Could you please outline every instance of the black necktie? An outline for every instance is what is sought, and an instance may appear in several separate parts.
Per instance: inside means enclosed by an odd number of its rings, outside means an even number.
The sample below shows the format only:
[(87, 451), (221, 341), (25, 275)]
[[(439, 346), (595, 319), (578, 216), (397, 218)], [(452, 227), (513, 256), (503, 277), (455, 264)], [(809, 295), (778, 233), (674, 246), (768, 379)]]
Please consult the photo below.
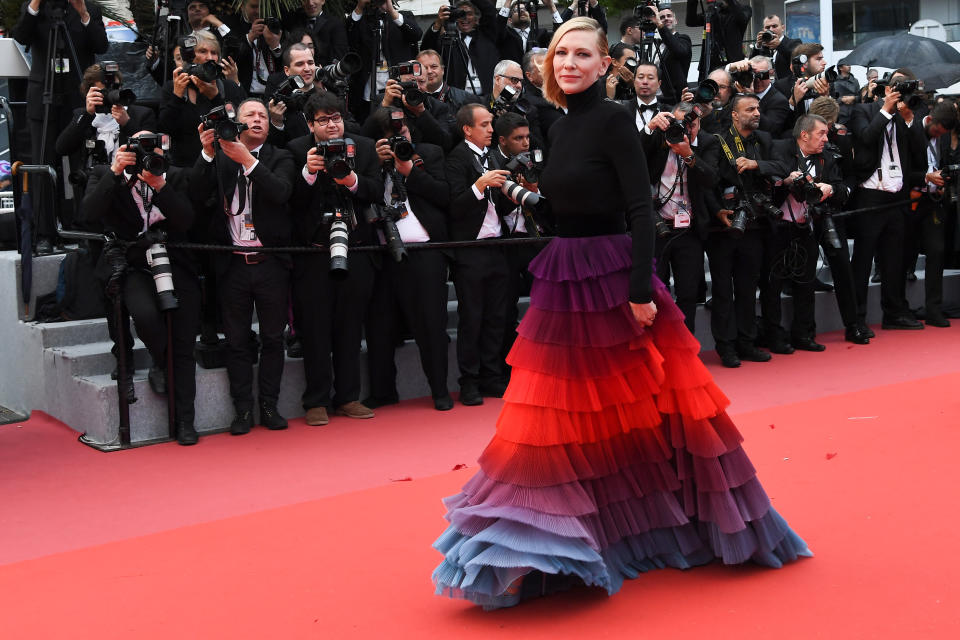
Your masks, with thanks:
[(308, 19), (308, 30), (312, 32), (315, 28), (316, 21), (317, 17), (313, 17)]
[[(248, 182), (243, 166), (241, 165), (239, 169), (237, 181), (238, 197), (238, 203), (237, 216), (242, 213), (245, 206)], [(256, 160), (258, 157), (258, 152), (255, 151), (251, 153)]]
[(488, 152), (478, 153), (474, 152), (474, 154), (477, 158), (480, 165), (481, 169), (485, 169), (486, 164), (488, 156)]

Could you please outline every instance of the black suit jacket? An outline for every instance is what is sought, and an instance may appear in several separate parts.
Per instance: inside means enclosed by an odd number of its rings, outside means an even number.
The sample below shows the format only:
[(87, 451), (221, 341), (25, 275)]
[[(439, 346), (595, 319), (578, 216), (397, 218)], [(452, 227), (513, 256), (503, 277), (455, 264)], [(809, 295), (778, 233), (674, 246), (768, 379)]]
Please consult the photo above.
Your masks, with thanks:
[[(496, 9), (490, 0), (475, 0), (475, 4), (480, 12), (480, 24), (473, 34), (467, 51), (479, 80), (481, 92), (485, 95), (492, 92), (493, 84), (493, 71), (500, 58), (500, 54), (496, 45), (497, 37)], [(421, 48), (437, 50), (445, 64), (445, 80), (449, 85), (462, 89), (466, 88), (468, 83), (467, 64), (460, 46), (456, 43), (446, 46), (442, 44), (440, 32), (434, 32), (431, 26), (424, 32)]]
[[(598, 22), (602, 30), (607, 33), (609, 32), (605, 8), (598, 4), (587, 9), (588, 17), (592, 18)], [(574, 4), (564, 9), (560, 13), (562, 21), (566, 22), (576, 16), (574, 9)]]
[[(322, 66), (343, 58), (349, 49), (345, 20), (343, 16), (324, 10), (316, 19), (312, 31), (317, 47), (315, 54), (315, 61), (318, 66)], [(289, 31), (299, 28), (309, 29), (308, 24), (309, 20), (303, 10), (300, 8), (288, 15), (284, 21), (284, 30)]]
[[(687, 189), (693, 211), (692, 227), (704, 239), (709, 230), (713, 216), (720, 208), (719, 200), (716, 194), (718, 179), (717, 168), (721, 158), (719, 146), (714, 136), (706, 133), (700, 133), (696, 140), (696, 146), (692, 147), (696, 159), (694, 165), (686, 169)], [(648, 166), (651, 185), (657, 185), (670, 157), (670, 150), (666, 143), (663, 131), (656, 129), (649, 135), (641, 135), (641, 140)]]
[[(825, 202), (834, 204), (839, 206), (845, 200), (847, 193), (847, 188), (843, 180), (840, 164), (835, 155), (826, 151), (815, 156), (814, 163), (816, 174), (813, 179), (815, 183), (827, 183), (833, 187), (833, 195)], [(772, 153), (773, 158), (780, 163), (786, 172), (784, 177), (793, 171), (800, 170), (800, 153), (796, 140), (791, 138), (775, 142)], [(777, 206), (781, 206), (789, 193), (789, 187), (781, 185), (774, 188), (773, 201)]]
[(415, 152), (423, 161), (422, 165), (414, 168), (406, 179), (408, 198), (414, 214), (430, 236), (431, 241), (436, 242), (447, 241), (449, 237), (447, 214), (450, 201), (450, 191), (445, 171), (445, 157), (442, 149), (438, 146), (424, 143), (416, 143)]
[(497, 38), (496, 43), (500, 60), (511, 59), (522, 65), (523, 56), (532, 49), (536, 47), (546, 48), (549, 44), (551, 33), (541, 28), (535, 30), (531, 27), (525, 47), (521, 37), (509, 24), (509, 18), (498, 13), (496, 18), (497, 30)]
[[(854, 141), (854, 176), (858, 182), (866, 181), (879, 166), (882, 148), (886, 144), (884, 132), (890, 120), (880, 113), (883, 102), (875, 102), (857, 105), (852, 115), (850, 128)], [(912, 186), (919, 186), (923, 184), (927, 167), (926, 158), (926, 139), (920, 119), (916, 117), (909, 128), (898, 113), (891, 118), (895, 124), (895, 133), (901, 169), (903, 173), (903, 191), (908, 192)]]
[(555, 122), (565, 115), (563, 111), (548, 102), (543, 96), (542, 90), (535, 86), (524, 77), (523, 88), (523, 95), (528, 101), (532, 105), (536, 108), (540, 125), (541, 137), (545, 147), (544, 151), (547, 152), (549, 148), (549, 131)]
[(687, 85), (687, 76), (692, 57), (692, 43), (690, 37), (681, 33), (673, 33), (662, 27), (659, 31), (664, 47), (660, 67), (661, 89), (663, 93), (663, 101), (672, 105), (678, 103), (683, 90)]
[[(360, 54), (362, 62), (361, 70), (352, 76), (350, 83), (351, 97), (353, 101), (362, 101), (365, 93), (365, 86), (369, 84), (375, 46), (373, 31), (376, 23), (365, 15), (359, 22), (354, 20), (349, 14), (345, 22), (350, 50)], [(388, 17), (381, 44), (382, 54), (390, 66), (408, 61), (416, 57), (418, 50), (417, 45), (422, 35), (422, 31), (413, 13), (409, 11), (400, 11), (403, 18), (403, 26), (398, 26)]]
[[(288, 145), (296, 169), (291, 202), (294, 226), (294, 238), (297, 244), (308, 245), (314, 243), (326, 244), (329, 237), (329, 225), (322, 222), (322, 215), (336, 205), (338, 188), (330, 177), (324, 173), (319, 173), (312, 186), (302, 177), (302, 170), (306, 163), (307, 152), (317, 144), (312, 134), (291, 141)], [(349, 245), (375, 244), (372, 230), (364, 217), (363, 208), (372, 203), (383, 204), (384, 185), (373, 140), (359, 136), (350, 136), (356, 144), (355, 169), (358, 179), (357, 192), (350, 195), (358, 227), (350, 232)]]
[[(723, 66), (727, 63), (734, 62), (744, 59), (743, 44), (744, 33), (752, 15), (752, 7), (745, 5), (739, 4), (738, 0), (720, 0), (716, 3), (717, 14), (711, 29), (717, 46), (711, 56), (701, 52), (699, 67), (700, 76), (704, 77), (710, 70)], [(705, 16), (700, 10), (700, 0), (687, 0), (686, 26), (690, 27), (705, 26)], [(717, 48), (723, 52), (726, 60), (721, 60), (717, 54)], [(729, 7), (723, 3), (728, 1)]]
[[(401, 107), (405, 113), (414, 143), (422, 142), (440, 147), (445, 150), (452, 148), (455, 143), (455, 120), (448, 106), (431, 95), (426, 95), (424, 103), (425, 109), (420, 115), (415, 116), (411, 110), (394, 102), (394, 106)], [(361, 134), (372, 139), (378, 139), (384, 136), (369, 117), (361, 128)], [(374, 99), (373, 104), (376, 108), (381, 106), (384, 94), (380, 93)]]
[[(636, 98), (615, 101), (628, 110), (635, 121), (639, 110), (638, 98)], [(658, 100), (655, 104), (657, 108), (657, 112), (653, 112), (649, 110), (644, 114), (647, 122), (657, 114), (655, 113), (665, 112), (671, 112), (673, 105)]]
[[(237, 107), (247, 95), (241, 86), (229, 81), (218, 80), (218, 86), (221, 90), (212, 100), (197, 92), (196, 103), (177, 97), (173, 92), (173, 83), (169, 80), (163, 87), (161, 104), (157, 126), (160, 131), (171, 136), (171, 164), (181, 167), (191, 167), (199, 156), (201, 149), (197, 128), (203, 117), (213, 108), (229, 101)], [(190, 94), (185, 92), (185, 98)]]
[[(789, 173), (780, 161), (774, 157), (773, 151), (774, 141), (771, 134), (759, 130), (752, 133), (756, 140), (755, 147), (750, 141), (744, 140), (747, 155), (758, 162), (758, 169), (747, 171), (739, 174), (727, 157), (722, 145), (719, 148), (719, 169), (718, 173), (721, 188), (734, 185), (739, 186), (742, 182), (746, 189), (770, 194), (772, 191), (771, 180), (782, 178)], [(717, 137), (719, 142), (721, 137), (725, 142), (735, 159), (739, 154), (733, 136), (730, 132), (732, 126), (724, 129)]]
[[(450, 204), (449, 227), (451, 240), (476, 240), (487, 212), (487, 199), (477, 199), (471, 187), (481, 175), (475, 155), (465, 142), (460, 142), (447, 156), (445, 171), (449, 184), (451, 197)], [(501, 192), (494, 192), (493, 197), (499, 217), (509, 212), (515, 205), (504, 197)], [(488, 160), (488, 167), (494, 170), (496, 160)]]
[(761, 116), (759, 128), (776, 138), (781, 136), (794, 123), (794, 113), (791, 109), (788, 101), (776, 88), (771, 86), (759, 103), (759, 107)]
[[(96, 54), (105, 54), (109, 45), (102, 20), (101, 9), (90, 1), (86, 6), (91, 19), (84, 27), (76, 10), (67, 2), (64, 17), (64, 23), (72, 41), (77, 57), (78, 69), (72, 69), (76, 61), (70, 60), (70, 73), (55, 74), (54, 97), (53, 108), (63, 107), (71, 109), (83, 105), (83, 99), (77, 87), (84, 70), (94, 63)], [(32, 60), (27, 92), (28, 117), (33, 120), (42, 120), (44, 111), (42, 104), (44, 75), (49, 66), (48, 36), (54, 23), (50, 17), (50, 3), (41, 4), (38, 15), (33, 17), (27, 10), (28, 2), (23, 2), (19, 20), (10, 32), (16, 41), (30, 49)]]
[[(262, 36), (256, 40), (252, 47), (247, 39), (247, 35), (250, 31), (252, 25), (243, 18), (242, 12), (238, 12), (224, 20), (232, 34), (240, 39), (240, 51), (236, 61), (238, 69), (238, 79), (245, 92), (249, 93), (254, 73), (254, 49), (258, 52), (266, 63), (268, 70), (268, 75), (283, 68), (281, 53), (271, 51), (265, 40)], [(267, 78), (263, 78), (265, 85)]]
[[(792, 75), (791, 65), (792, 57), (792, 52), (795, 47), (803, 43), (801, 40), (784, 37), (778, 47), (772, 51), (767, 48), (761, 48), (753, 47), (750, 56), (765, 55), (774, 59), (773, 64), (774, 70), (777, 78), (785, 78)], [(772, 55), (776, 51), (776, 56)]]
[[(83, 149), (85, 141), (96, 138), (96, 130), (92, 124), (95, 116), (91, 115), (83, 108), (76, 108), (74, 112), (70, 125), (61, 132), (56, 141), (56, 155), (71, 155)], [(119, 127), (118, 145), (126, 144), (127, 138), (142, 130), (157, 131), (157, 121), (153, 109), (137, 105), (132, 105), (126, 110), (130, 118), (126, 125)]]
[[(286, 150), (275, 148), (268, 143), (262, 146), (259, 153), (259, 162), (247, 178), (252, 184), (252, 204), (253, 221), (257, 236), (263, 246), (290, 246), (292, 227), (288, 203), (293, 191), (293, 182), (296, 172), (292, 155)], [(225, 245), (233, 245), (229, 227), (229, 209), (237, 183), (237, 179), (241, 166), (218, 149), (213, 162), (207, 162), (202, 156), (198, 157), (189, 175), (189, 192), (194, 205), (204, 218), (200, 223), (205, 230), (207, 238), (214, 243)], [(213, 257), (216, 272), (222, 274), (229, 267), (230, 253), (216, 252)], [(278, 259), (289, 265), (289, 255), (277, 254)]]

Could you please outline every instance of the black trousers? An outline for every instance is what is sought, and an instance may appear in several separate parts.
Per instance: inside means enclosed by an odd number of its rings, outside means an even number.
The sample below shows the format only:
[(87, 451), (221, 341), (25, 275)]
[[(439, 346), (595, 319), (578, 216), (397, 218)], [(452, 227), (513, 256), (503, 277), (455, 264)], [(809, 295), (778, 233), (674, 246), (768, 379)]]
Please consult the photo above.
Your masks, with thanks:
[[(885, 318), (891, 318), (908, 312), (905, 300), (905, 273), (903, 266), (904, 225), (903, 220), (905, 205), (893, 205), (884, 209), (858, 214), (857, 231), (852, 262), (857, 303), (857, 315), (860, 322), (865, 321), (867, 310), (867, 298), (870, 273), (874, 256), (880, 254), (879, 266), (881, 271), (881, 307)], [(869, 189), (858, 189), (853, 207), (859, 208), (885, 205), (906, 199), (906, 193), (890, 193)]]
[[(528, 271), (529, 264), (539, 253), (545, 245), (526, 245), (522, 246), (505, 247), (505, 252), (508, 264), (508, 285), (505, 331), (501, 351), (502, 365), (504, 372), (510, 371), (505, 359), (513, 345), (517, 335), (516, 331), (519, 321), (519, 298), (530, 294), (534, 276)], [(525, 237), (518, 233), (517, 237)]]
[(761, 288), (761, 308), (765, 334), (770, 339), (782, 334), (782, 300), (781, 296), (784, 280), (791, 280), (793, 290), (793, 315), (790, 332), (791, 339), (812, 339), (815, 334), (815, 294), (814, 283), (819, 252), (817, 242), (810, 227), (790, 223), (774, 225), (768, 234), (769, 242), (765, 242), (765, 251), (769, 256), (762, 278), (766, 281)]
[(290, 270), (277, 258), (269, 255), (265, 261), (258, 264), (247, 264), (243, 256), (234, 254), (231, 258), (230, 266), (218, 283), (222, 320), (227, 343), (227, 367), (231, 395), (238, 411), (253, 409), (253, 358), (250, 333), (254, 308), (258, 317), (261, 347), (258, 377), (259, 398), (261, 403), (276, 403), (279, 395), (284, 359), (282, 334), (287, 321)]
[(444, 396), (448, 393), (447, 384), (448, 367), (447, 304), (447, 285), (448, 263), (442, 252), (434, 250), (409, 251), (407, 260), (401, 263), (385, 260), (375, 279), (372, 297), (367, 311), (366, 336), (371, 397), (386, 400), (397, 399), (395, 353), (400, 334), (400, 322), (405, 323), (412, 333), (419, 351), (421, 366), (434, 397)]
[(674, 294), (677, 305), (685, 316), (685, 324), (692, 334), (695, 330), (696, 305), (699, 298), (701, 281), (703, 280), (703, 244), (699, 236), (693, 230), (689, 229), (666, 237), (657, 236), (655, 246), (656, 272), (661, 281), (667, 282), (672, 271), (674, 279)]
[[(195, 417), (194, 403), (196, 394), (194, 346), (199, 329), (200, 315), (200, 287), (196, 277), (171, 262), (172, 275), (179, 306), (170, 312), (173, 356), (173, 391), (175, 395), (175, 419), (192, 425)], [(132, 318), (138, 335), (145, 345), (155, 365), (166, 370), (167, 336), (167, 316), (158, 306), (155, 286), (151, 273), (137, 269), (131, 269), (125, 274), (122, 290), (124, 313), (122, 324), (126, 354), (127, 370), (132, 373), (133, 361), (133, 339), (127, 317)], [(108, 330), (114, 343), (113, 352), (117, 355), (117, 329), (113, 304), (105, 295), (104, 302), (107, 312)]]
[[(293, 294), (294, 321), (302, 346), (306, 384), (302, 399), (304, 409), (337, 407), (359, 399), (361, 385), (360, 358), (364, 316), (369, 305), (380, 257), (367, 252), (349, 251), (348, 256), (348, 270), (346, 278), (339, 279), (329, 276), (329, 257), (326, 253), (298, 255), (294, 257)], [(335, 395), (331, 394), (335, 382)]]
[[(56, 234), (56, 223), (58, 218), (65, 229), (73, 228), (74, 202), (65, 200), (64, 181), (68, 177), (64, 175), (62, 158), (55, 153), (55, 145), (58, 134), (70, 125), (72, 117), (72, 110), (51, 105), (45, 149), (41, 149), (41, 139), (43, 131), (43, 120), (28, 118), (31, 140), (31, 154), (34, 164), (49, 164), (57, 173), (57, 182), (54, 186), (47, 177), (31, 177), (30, 181), (34, 211), (38, 221), (37, 227), (33, 231), (33, 242), (42, 237), (52, 240)], [(42, 117), (43, 105), (29, 105), (38, 110), (38, 117)]]
[(501, 367), (501, 350), (506, 323), (508, 295), (509, 266), (505, 251), (499, 247), (482, 248), (457, 249), (453, 273), (453, 279), (458, 301), (458, 324), (457, 353), (461, 387), (465, 382), (486, 383), (500, 379), (503, 374)]
[(756, 317), (757, 291), (763, 253), (761, 230), (749, 229), (740, 237), (727, 231), (714, 232), (707, 239), (706, 250), (709, 257), (712, 287), (711, 329), (718, 351), (753, 347), (757, 336)]
[(945, 221), (946, 213), (941, 203), (935, 203), (927, 199), (919, 201), (918, 210), (908, 212), (905, 217), (905, 246), (907, 253), (905, 260), (907, 270), (914, 271), (918, 254), (922, 253), (926, 256), (924, 285), (925, 289), (925, 310), (928, 315), (942, 314), (944, 257), (945, 247)]
[(843, 323), (847, 328), (858, 323), (856, 292), (854, 277), (850, 258), (844, 219), (835, 219), (834, 223), (840, 240), (840, 248), (836, 249), (825, 243), (823, 232), (823, 217), (815, 217), (814, 222), (814, 229), (830, 269), (834, 287), (834, 292), (838, 308)]

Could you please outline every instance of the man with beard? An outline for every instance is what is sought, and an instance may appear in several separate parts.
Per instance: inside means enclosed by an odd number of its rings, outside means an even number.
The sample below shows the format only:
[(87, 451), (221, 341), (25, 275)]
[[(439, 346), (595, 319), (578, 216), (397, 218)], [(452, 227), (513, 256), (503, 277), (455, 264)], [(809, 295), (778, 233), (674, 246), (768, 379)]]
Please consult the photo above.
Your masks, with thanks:
[(524, 55), (533, 48), (544, 47), (548, 46), (551, 34), (543, 28), (533, 29), (528, 4), (523, 0), (506, 0), (497, 17), (497, 46), (501, 60), (509, 59), (521, 64)]
[(530, 128), (531, 142), (534, 148), (544, 149), (544, 145), (541, 135), (540, 123), (537, 110), (526, 98), (523, 94), (523, 74), (519, 64), (511, 60), (503, 60), (495, 66), (493, 89), (490, 95), (486, 97), (484, 102), (494, 114), (494, 128), (498, 118), (505, 113), (511, 112), (521, 114), (527, 121)]
[(761, 116), (759, 130), (769, 132), (774, 138), (778, 138), (793, 120), (793, 113), (786, 98), (772, 86), (773, 76), (769, 56), (759, 55), (747, 60), (739, 61), (728, 65), (728, 70), (735, 79), (738, 74), (743, 74), (753, 80), (744, 84), (735, 81), (735, 87), (739, 93), (754, 93), (760, 98), (760, 110)]
[(670, 105), (660, 102), (657, 97), (660, 87), (659, 69), (655, 64), (639, 64), (634, 77), (634, 87), (637, 97), (633, 100), (619, 101), (623, 106), (634, 113), (636, 124), (639, 131), (650, 134), (649, 122), (659, 113), (672, 111)]
[(663, 79), (662, 100), (670, 105), (680, 101), (680, 97), (687, 85), (687, 76), (692, 57), (692, 43), (689, 36), (677, 32), (675, 15), (670, 7), (663, 7), (653, 20), (657, 28), (657, 33), (659, 41), (660, 56), (659, 75)]
[(791, 75), (791, 67), (792, 53), (795, 47), (801, 44), (800, 39), (792, 39), (787, 37), (785, 24), (778, 15), (772, 14), (764, 18), (763, 28), (757, 35), (756, 43), (751, 53), (751, 57), (764, 56), (769, 58), (778, 78), (785, 78)]

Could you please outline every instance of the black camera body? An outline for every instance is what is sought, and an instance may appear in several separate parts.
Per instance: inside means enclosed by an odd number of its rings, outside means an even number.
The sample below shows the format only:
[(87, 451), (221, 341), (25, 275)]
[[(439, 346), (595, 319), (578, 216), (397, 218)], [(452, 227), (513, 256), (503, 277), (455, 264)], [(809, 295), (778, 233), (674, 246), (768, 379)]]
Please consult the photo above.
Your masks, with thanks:
[(652, 33), (657, 29), (654, 20), (657, 16), (659, 8), (657, 0), (643, 0), (642, 3), (634, 7), (634, 16), (641, 19), (640, 27), (644, 33)]
[(513, 112), (526, 117), (527, 108), (519, 102), (521, 91), (516, 89), (510, 85), (505, 85), (502, 89), (500, 95), (491, 103), (490, 108), (495, 118), (500, 116), (507, 112)]
[(245, 123), (241, 123), (236, 120), (236, 115), (232, 104), (228, 103), (214, 108), (204, 116), (202, 120), (203, 128), (207, 130), (213, 129), (215, 134), (215, 139), (222, 139), (230, 141), (235, 141), (240, 133), (248, 128)]
[(759, 38), (761, 43), (765, 46), (777, 39), (778, 35), (769, 30), (765, 30), (760, 33)]
[(788, 188), (790, 194), (799, 202), (811, 205), (817, 204), (821, 201), (823, 194), (819, 187), (802, 176), (790, 184)]
[(342, 58), (322, 67), (317, 67), (315, 73), (315, 81), (320, 83), (328, 90), (341, 97), (345, 95), (348, 90), (350, 77), (360, 70), (363, 63), (358, 53), (352, 51), (345, 54)]
[(911, 110), (915, 110), (923, 104), (924, 98), (920, 93), (924, 90), (923, 82), (918, 80), (904, 80), (891, 84), (890, 77), (886, 77), (877, 81), (876, 84), (879, 89), (877, 92), (878, 97), (884, 97), (888, 90), (899, 93), (901, 99)]
[(751, 87), (753, 84), (756, 76), (752, 69), (749, 69), (741, 71), (731, 72), (731, 75), (736, 83), (738, 83), (743, 87)]
[(402, 90), (404, 99), (409, 106), (419, 106), (425, 101), (426, 97), (415, 80), (400, 81), (401, 75), (412, 75), (418, 78), (422, 73), (422, 68), (419, 62), (412, 60), (396, 65), (392, 65), (389, 69), (389, 77), (399, 83)]
[(704, 79), (695, 87), (691, 89), (694, 104), (711, 104), (719, 93), (719, 85), (714, 81), (710, 79)]
[(96, 113), (110, 113), (111, 109), (113, 105), (118, 105), (122, 107), (127, 107), (135, 103), (136, 99), (135, 93), (131, 90), (122, 88), (119, 75), (119, 64), (113, 61), (105, 61), (101, 63), (101, 75), (104, 88), (99, 90), (103, 98), (103, 103), (95, 108)]
[(207, 83), (212, 83), (222, 77), (223, 71), (220, 65), (211, 59), (203, 63), (191, 63), (182, 70), (189, 75), (195, 76), (200, 80)]
[(951, 165), (947, 165), (941, 168), (940, 173), (946, 187), (957, 183), (960, 178), (960, 164), (953, 164)]
[(757, 220), (767, 217), (773, 220), (782, 220), (782, 213), (779, 208), (774, 205), (769, 195), (758, 191), (742, 191), (735, 187), (730, 187), (723, 192), (723, 208), (732, 210), (730, 230), (739, 235), (745, 231), (747, 223), (752, 220)]
[(356, 146), (354, 141), (350, 138), (337, 138), (316, 143), (317, 154), (325, 159), (325, 172), (335, 179), (343, 179), (353, 171), (355, 164)]
[(280, 35), (282, 31), (282, 27), (281, 22), (279, 18), (274, 16), (263, 17), (264, 24), (267, 29), (272, 33), (276, 35)]
[(528, 152), (522, 152), (509, 159), (503, 166), (504, 169), (510, 171), (514, 179), (517, 180), (522, 177), (528, 184), (535, 184), (539, 183), (542, 170), (543, 154), (540, 149), (534, 149)]
[(299, 75), (287, 76), (287, 78), (279, 84), (274, 92), (268, 99), (278, 103), (282, 103), (286, 106), (288, 110), (297, 111), (301, 111), (306, 103), (307, 97), (307, 93), (303, 91), (305, 84), (302, 78)]
[(143, 134), (136, 137), (132, 137), (127, 140), (127, 150), (136, 153), (137, 157), (135, 168), (131, 171), (128, 166), (127, 170), (132, 174), (137, 174), (143, 172), (149, 172), (156, 176), (162, 176), (168, 168), (168, 161), (165, 155), (156, 150), (169, 150), (169, 137), (163, 134)]
[(685, 136), (689, 136), (692, 144), (693, 138), (691, 135), (693, 124), (697, 119), (704, 116), (706, 109), (702, 104), (693, 104), (693, 110), (684, 115), (683, 119), (679, 120), (671, 117), (671, 121), (664, 133), (665, 139), (668, 144), (678, 144), (683, 142)]

